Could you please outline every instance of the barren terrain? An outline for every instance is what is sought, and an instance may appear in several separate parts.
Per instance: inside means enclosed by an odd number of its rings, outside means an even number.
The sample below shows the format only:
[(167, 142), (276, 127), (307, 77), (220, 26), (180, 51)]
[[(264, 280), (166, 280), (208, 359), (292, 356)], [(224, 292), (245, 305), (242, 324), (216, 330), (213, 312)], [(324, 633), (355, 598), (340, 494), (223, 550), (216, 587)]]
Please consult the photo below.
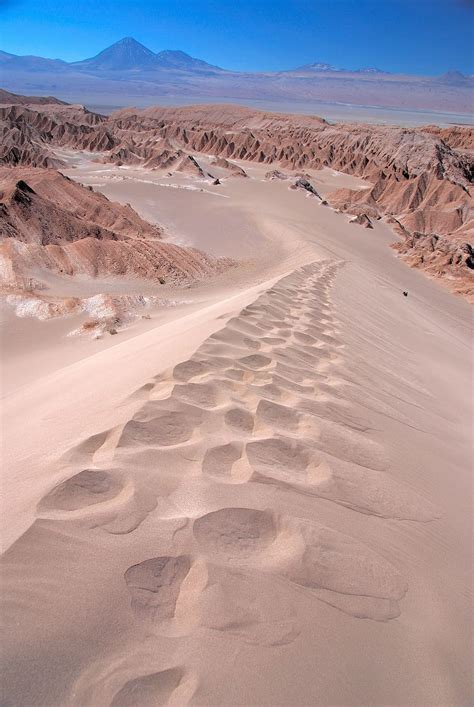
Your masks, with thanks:
[(319, 118), (266, 113), (230, 106), (121, 111), (107, 118), (72, 105), (20, 103), (9, 97), (0, 111), (2, 121), (0, 245), (2, 252), (2, 531), (3, 703), (56, 706), (195, 705), (463, 705), (473, 701), (470, 655), (471, 560), (471, 381), (472, 213), (472, 132), (468, 129), (419, 129), (329, 124)]

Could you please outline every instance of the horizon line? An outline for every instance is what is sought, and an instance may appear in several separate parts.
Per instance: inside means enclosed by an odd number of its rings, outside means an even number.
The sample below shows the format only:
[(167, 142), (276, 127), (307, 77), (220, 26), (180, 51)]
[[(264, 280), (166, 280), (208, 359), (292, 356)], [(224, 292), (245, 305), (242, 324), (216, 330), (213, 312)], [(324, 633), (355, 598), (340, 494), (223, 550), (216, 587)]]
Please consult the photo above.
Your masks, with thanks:
[[(103, 52), (126, 40), (131, 40), (151, 52), (156, 56), (166, 51), (173, 52), (180, 52), (188, 56), (193, 59), (205, 62), (211, 66), (231, 73), (244, 74), (273, 74), (284, 73), (294, 71), (317, 64), (325, 65), (333, 68), (325, 69), (334, 73), (356, 73), (373, 70), (373, 71), (396, 76), (442, 76), (447, 73), (455, 72), (466, 78), (473, 78), (474, 74), (468, 74), (461, 71), (455, 67), (450, 67), (440, 74), (429, 74), (413, 72), (402, 72), (384, 69), (378, 67), (373, 65), (359, 67), (356, 69), (352, 69), (344, 67), (337, 67), (331, 62), (316, 60), (310, 61), (291, 68), (267, 70), (263, 69), (253, 70), (245, 70), (225, 68), (216, 64), (212, 64), (208, 61), (199, 57), (194, 56), (182, 49), (176, 49), (164, 48), (157, 51), (151, 49), (131, 35), (127, 35), (113, 42), (97, 52), (96, 54), (80, 59), (72, 60), (66, 60), (59, 57), (49, 57), (36, 54), (17, 54), (0, 49), (1, 52), (20, 58), (27, 58), (29, 57), (62, 62), (69, 65), (84, 62), (96, 57)], [(324, 73), (324, 69), (320, 72)]]

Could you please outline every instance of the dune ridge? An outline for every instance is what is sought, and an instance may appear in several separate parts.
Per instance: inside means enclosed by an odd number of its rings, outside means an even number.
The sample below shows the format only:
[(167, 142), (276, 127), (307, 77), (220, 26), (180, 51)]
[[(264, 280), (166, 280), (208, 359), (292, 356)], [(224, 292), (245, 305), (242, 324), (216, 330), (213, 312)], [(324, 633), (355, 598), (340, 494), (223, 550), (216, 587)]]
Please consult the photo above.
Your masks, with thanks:
[[(29, 636), (27, 655), (36, 667), (26, 677), (13, 668), (5, 685), (24, 702), (37, 688), (37, 669), (48, 673), (56, 656), (41, 651), (44, 629), (60, 648), (73, 606), (79, 621), (77, 643), (61, 676), (41, 687), (44, 702), (78, 705), (187, 704), (205, 690), (206, 674), (198, 672), (198, 647), (216, 635), (225, 638), (229, 651), (243, 644), (284, 651), (297, 642), (305, 627), (299, 601), (320, 604), (349, 618), (385, 623), (398, 618), (410, 589), (399, 560), (378, 541), (368, 543), (333, 529), (317, 518), (293, 516), (290, 506), (271, 508), (274, 493), (297, 499), (314, 499), (383, 524), (400, 523), (429, 524), (440, 516), (434, 503), (396, 478), (388, 450), (364, 408), (369, 402), (384, 413), (377, 386), (366, 388), (359, 380), (364, 365), (344, 342), (343, 326), (333, 306), (333, 284), (344, 263), (328, 259), (305, 266), (285, 276), (209, 338), (188, 359), (159, 374), (141, 391), (142, 403), (120, 430), (95, 434), (63, 457), (60, 481), (38, 502), (36, 523), (7, 551), (3, 563), (5, 615), (11, 629), (8, 651)], [(385, 384), (387, 395), (408, 395), (418, 387), (408, 368), (401, 375), (382, 362), (371, 375)], [(38, 620), (31, 597), (41, 592), (43, 607), (55, 600), (56, 627), (48, 626), (46, 618)], [(103, 626), (103, 643), (91, 657), (89, 636)], [(61, 591), (55, 593), (61, 566), (68, 567)], [(89, 590), (94, 596), (94, 614), (81, 620), (89, 608)], [(118, 652), (115, 631), (123, 633), (124, 649)], [(35, 583), (17, 581), (19, 567), (25, 580), (35, 577)]]

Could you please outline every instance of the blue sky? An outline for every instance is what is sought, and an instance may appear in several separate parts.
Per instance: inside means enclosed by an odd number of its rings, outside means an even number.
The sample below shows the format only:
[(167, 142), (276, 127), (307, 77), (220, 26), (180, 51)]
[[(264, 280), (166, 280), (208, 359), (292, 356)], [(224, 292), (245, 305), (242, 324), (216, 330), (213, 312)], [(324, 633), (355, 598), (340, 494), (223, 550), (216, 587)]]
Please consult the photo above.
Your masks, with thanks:
[(132, 36), (153, 50), (181, 49), (196, 57), (227, 68), (241, 70), (280, 70), (315, 61), (324, 61), (348, 68), (375, 66), (385, 70), (427, 74), (439, 74), (453, 67), (467, 73), (474, 73), (474, 0), (152, 0), (0, 0), (0, 49), (17, 54), (31, 54), (73, 61), (91, 56), (124, 36)]

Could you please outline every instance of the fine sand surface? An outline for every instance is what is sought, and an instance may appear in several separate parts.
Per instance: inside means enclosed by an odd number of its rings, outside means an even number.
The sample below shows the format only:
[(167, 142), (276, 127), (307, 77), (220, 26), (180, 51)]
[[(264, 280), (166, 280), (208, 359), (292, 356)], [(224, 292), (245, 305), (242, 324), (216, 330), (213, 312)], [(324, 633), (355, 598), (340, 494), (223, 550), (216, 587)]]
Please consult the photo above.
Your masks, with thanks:
[[(470, 659), (471, 555), (471, 324), (469, 304), (398, 260), (388, 244), (396, 238), (381, 221), (367, 230), (281, 181), (264, 181), (264, 167), (244, 165), (250, 179), (228, 178), (216, 187), (204, 181), (94, 163), (72, 154), (70, 176), (134, 207), (140, 215), (166, 226), (169, 237), (216, 254), (240, 258), (241, 265), (212, 282), (176, 292), (182, 303), (105, 340), (79, 342), (75, 353), (58, 325), (42, 337), (40, 324), (5, 317), (4, 339), (15, 325), (32, 345), (23, 376), (15, 367), (15, 345), (3, 346), (12, 384), (3, 386), (2, 616), (4, 621), (2, 704), (58, 706), (207, 705), (465, 705), (472, 702)], [(321, 196), (340, 186), (366, 187), (363, 181), (325, 170), (311, 175)], [(35, 370), (35, 350), (41, 350), (41, 365)]]

